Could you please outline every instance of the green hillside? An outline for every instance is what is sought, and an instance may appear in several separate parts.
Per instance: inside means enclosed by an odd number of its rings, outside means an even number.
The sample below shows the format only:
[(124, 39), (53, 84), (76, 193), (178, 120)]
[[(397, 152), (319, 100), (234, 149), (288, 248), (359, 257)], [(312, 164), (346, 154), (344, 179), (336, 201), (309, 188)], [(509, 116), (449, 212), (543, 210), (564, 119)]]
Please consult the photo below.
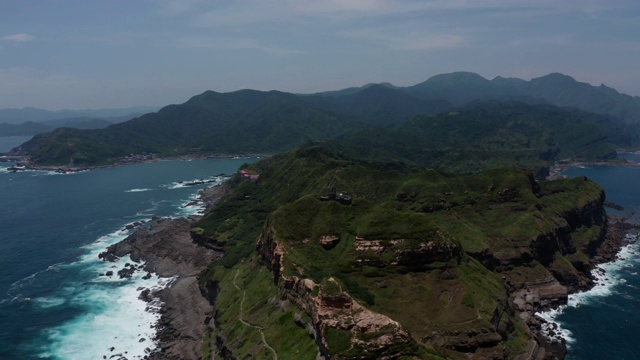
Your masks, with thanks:
[[(370, 84), (363, 87), (310, 95), (297, 95), (275, 91), (266, 92), (245, 90), (228, 93), (205, 92), (192, 98), (183, 104), (167, 106), (155, 113), (149, 113), (126, 122), (113, 125), (99, 131), (70, 129), (62, 129), (36, 136), (15, 152), (29, 156), (36, 165), (65, 165), (72, 161), (77, 166), (92, 166), (116, 163), (119, 158), (132, 154), (183, 155), (193, 153), (275, 153), (293, 148), (308, 140), (327, 140), (381, 127), (396, 128), (419, 115), (433, 115), (453, 112), (468, 113), (468, 109), (488, 101), (506, 102), (505, 108), (515, 111), (513, 101), (529, 105), (526, 111), (536, 113), (525, 121), (540, 121), (538, 128), (555, 125), (545, 117), (560, 119), (559, 110), (551, 110), (549, 104), (565, 107), (566, 118), (590, 124), (598, 128), (615, 147), (635, 147), (640, 145), (640, 100), (617, 92), (604, 86), (594, 87), (560, 74), (552, 74), (529, 81), (499, 78), (488, 80), (474, 73), (459, 72), (439, 75), (411, 87), (395, 87), (389, 84)], [(483, 153), (498, 148), (491, 156), (503, 157), (496, 142), (504, 142), (507, 147), (516, 144), (519, 136), (528, 136), (527, 131), (509, 128), (492, 140), (485, 139), (483, 144), (474, 143), (480, 138), (469, 138)], [(574, 153), (564, 144), (557, 143), (570, 138), (563, 131), (580, 131), (580, 127), (556, 129), (559, 133), (546, 140), (555, 141), (565, 157), (596, 158), (600, 156)], [(445, 169), (447, 162), (457, 161), (455, 153), (440, 151), (415, 155), (438, 160), (430, 164), (418, 159), (410, 159), (418, 163)], [(412, 131), (424, 132), (414, 118), (403, 130), (412, 142)], [(530, 159), (535, 152), (531, 147), (518, 156)], [(495, 103), (487, 111), (494, 114), (502, 105)], [(482, 160), (489, 155), (476, 154), (472, 159), (460, 153), (471, 160)], [(542, 161), (557, 160), (556, 156), (543, 156)], [(510, 159), (496, 162), (510, 165), (515, 163)], [(506, 114), (499, 114), (498, 120), (505, 118)], [(374, 158), (386, 154), (369, 154)], [(533, 142), (546, 139), (536, 138)], [(497, 124), (495, 119), (487, 120)]]
[(184, 104), (167, 106), (156, 113), (146, 114), (138, 118), (97, 131), (85, 131), (70, 129), (59, 129), (51, 133), (38, 135), (23, 145), (22, 150), (30, 155), (34, 162), (42, 164), (67, 164), (71, 158), (77, 166), (89, 166), (114, 163), (119, 157), (131, 154), (152, 153), (162, 156), (182, 155), (197, 152), (243, 153), (260, 152), (277, 152), (288, 149), (310, 139), (326, 139), (342, 134), (356, 126), (353, 120), (335, 115), (307, 105), (294, 95), (274, 91), (266, 92), (244, 90), (232, 93), (222, 94), (209, 91), (192, 98)]
[(432, 116), (418, 116), (396, 128), (384, 131), (368, 130), (344, 137), (335, 143), (336, 148), (351, 157), (368, 161), (391, 164), (402, 160), (408, 165), (427, 166), (447, 173), (464, 174), (490, 168), (526, 168), (541, 172), (550, 163), (561, 160), (600, 161), (616, 158), (615, 150), (608, 138), (594, 123), (598, 120), (606, 121), (605, 117), (578, 111), (565, 110), (551, 106), (529, 105), (519, 103), (485, 102), (456, 111)]
[(531, 103), (545, 103), (563, 107), (572, 107), (595, 113), (611, 115), (631, 124), (636, 124), (640, 122), (640, 96), (633, 97), (619, 92), (604, 85), (596, 86), (577, 81), (572, 77), (557, 73), (553, 73), (526, 81), (521, 79), (497, 77), (492, 80), (485, 79), (477, 74), (468, 72), (456, 72), (445, 74), (437, 75), (419, 84), (401, 89), (415, 96), (423, 98), (445, 100), (462, 106), (476, 100), (514, 100)]
[[(215, 292), (226, 310), (216, 313), (217, 328), (209, 334), (209, 351), (218, 352), (222, 349), (238, 359), (258, 351), (268, 357), (268, 351), (260, 346), (255, 329), (238, 325), (238, 313), (251, 314), (251, 322), (263, 327), (268, 343), (279, 353), (292, 353), (298, 340), (301, 359), (314, 359), (318, 351), (333, 358), (422, 358), (426, 359), (479, 357), (512, 358), (524, 352), (528, 341), (526, 326), (511, 306), (512, 288), (554, 276), (572, 287), (582, 277), (592, 246), (600, 241), (605, 224), (602, 189), (584, 178), (538, 183), (529, 172), (514, 170), (492, 170), (465, 177), (447, 177), (433, 170), (402, 171), (385, 169), (341, 156), (325, 147), (311, 144), (292, 152), (253, 164), (245, 169), (261, 175), (257, 181), (244, 180), (239, 176), (232, 180), (233, 193), (193, 227), (194, 236), (200, 241), (225, 249), (225, 256), (200, 277), (203, 289)], [(352, 204), (320, 199), (333, 189), (352, 196)], [(252, 303), (240, 310), (241, 289)], [(359, 317), (371, 319), (367, 326), (357, 321)]]
[(529, 105), (511, 102), (484, 102), (436, 115), (414, 115), (441, 107), (418, 106), (417, 99), (405, 95), (398, 97), (388, 94), (396, 90), (373, 86), (362, 94), (350, 95), (339, 101), (332, 98), (332, 105), (308, 98), (302, 99), (290, 94), (248, 91), (226, 94), (204, 93), (181, 105), (171, 105), (158, 112), (100, 130), (58, 129), (51, 133), (38, 135), (22, 146), (22, 151), (28, 153), (34, 162), (41, 164), (68, 164), (72, 159), (76, 166), (89, 166), (113, 163), (119, 158), (131, 154), (152, 153), (161, 156), (182, 155), (192, 153), (275, 153), (292, 148), (306, 141), (338, 139), (335, 146), (353, 158), (375, 162), (398, 163), (431, 167), (447, 173), (463, 174), (494, 167), (523, 167), (538, 171), (559, 160), (601, 161), (615, 158), (614, 145), (610, 139), (625, 145), (634, 144), (634, 136), (605, 116), (545, 105)]

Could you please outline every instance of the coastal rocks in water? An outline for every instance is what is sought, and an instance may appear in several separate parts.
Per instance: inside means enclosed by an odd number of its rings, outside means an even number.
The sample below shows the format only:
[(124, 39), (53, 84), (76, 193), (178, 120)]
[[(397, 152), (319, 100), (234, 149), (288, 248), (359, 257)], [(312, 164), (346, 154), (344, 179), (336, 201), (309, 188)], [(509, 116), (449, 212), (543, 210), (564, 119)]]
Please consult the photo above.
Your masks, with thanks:
[[(140, 289), (139, 299), (150, 303), (157, 297), (163, 304), (160, 311), (161, 317), (157, 326), (156, 340), (159, 344), (159, 350), (149, 352), (148, 359), (201, 359), (201, 342), (204, 330), (202, 324), (205, 318), (210, 315), (213, 309), (207, 299), (203, 297), (198, 286), (197, 275), (212, 261), (220, 256), (219, 252), (200, 246), (193, 241), (190, 235), (191, 225), (187, 219), (156, 219), (146, 226), (138, 229), (132, 234), (120, 242), (111, 246), (98, 256), (105, 261), (114, 261), (128, 255), (134, 263), (145, 262), (140, 265), (129, 263), (117, 273), (122, 277), (129, 277), (137, 271), (144, 270), (148, 272), (143, 278), (151, 278), (151, 272), (155, 272), (158, 276), (177, 278), (170, 287), (154, 292), (148, 289)], [(106, 273), (113, 276), (113, 270)]]
[(547, 310), (567, 303), (568, 297), (568, 291), (567, 287), (561, 284), (552, 276), (549, 275), (536, 281), (526, 283), (523, 288), (513, 293), (513, 297), (512, 301), (515, 306), (516, 310), (520, 312), (520, 317), (527, 321), (532, 316), (534, 311)]
[(117, 272), (117, 273), (121, 279), (127, 278), (131, 278), (134, 273), (135, 273), (136, 269), (135, 267), (125, 267)]
[(232, 188), (226, 183), (221, 184), (216, 186), (201, 190), (199, 193), (199, 198), (209, 207), (214, 205), (220, 201), (221, 199), (229, 194)]
[(395, 353), (396, 349), (415, 342), (406, 329), (396, 321), (387, 316), (370, 310), (356, 301), (347, 293), (343, 291), (339, 283), (334, 278), (328, 278), (326, 284), (316, 284), (310, 279), (302, 279), (296, 276), (282, 276), (283, 259), (286, 254), (285, 248), (273, 239), (273, 229), (261, 236), (257, 244), (258, 251), (262, 260), (272, 272), (275, 282), (284, 282), (284, 288), (289, 290), (285, 295), (291, 302), (296, 304), (307, 313), (312, 320), (315, 336), (320, 338), (318, 344), (322, 355), (328, 358), (330, 353), (335, 352), (334, 345), (327, 340), (327, 335), (339, 333), (349, 341), (351, 349), (363, 354), (363, 358), (394, 358), (400, 354)]
[(153, 299), (151, 295), (151, 290), (149, 289), (143, 289), (138, 297), (138, 299), (139, 299), (146, 302), (151, 302)]
[(146, 262), (143, 268), (147, 271), (156, 273), (162, 277), (169, 277), (177, 275), (196, 275), (214, 259), (220, 255), (219, 253), (199, 246), (192, 241), (190, 234), (190, 222), (185, 219), (159, 219), (149, 226), (141, 228), (120, 242), (111, 246), (98, 257), (107, 261), (113, 261), (124, 256), (129, 255), (132, 261), (139, 263), (143, 257)]

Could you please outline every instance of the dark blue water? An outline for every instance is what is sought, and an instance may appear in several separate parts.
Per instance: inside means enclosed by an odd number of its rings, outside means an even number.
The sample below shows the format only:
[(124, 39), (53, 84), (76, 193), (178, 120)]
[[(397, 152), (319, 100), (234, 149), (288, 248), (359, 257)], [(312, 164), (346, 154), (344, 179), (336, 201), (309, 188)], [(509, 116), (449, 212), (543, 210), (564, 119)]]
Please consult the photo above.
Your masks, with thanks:
[(122, 280), (98, 275), (109, 270), (118, 270), (124, 265), (98, 261), (97, 255), (109, 245), (127, 236), (129, 232), (122, 230), (125, 225), (154, 216), (182, 216), (196, 212), (198, 207), (181, 208), (204, 186), (189, 187), (179, 183), (199, 179), (222, 179), (216, 175), (234, 173), (242, 163), (253, 161), (246, 159), (212, 159), (188, 161), (170, 161), (119, 167), (64, 175), (41, 171), (7, 172), (8, 163), (0, 163), (0, 359), (98, 359), (118, 353), (125, 353), (129, 359), (143, 357), (145, 347), (153, 348), (151, 327), (158, 315), (144, 310), (147, 304), (137, 299), (141, 287), (151, 288), (165, 286), (168, 279), (142, 279), (140, 274), (130, 280)]
[[(141, 279), (139, 274), (129, 281), (98, 276), (115, 265), (99, 261), (96, 256), (109, 245), (127, 236), (128, 232), (122, 230), (126, 224), (156, 216), (180, 216), (195, 212), (196, 208), (181, 208), (201, 187), (186, 187), (178, 183), (196, 179), (210, 179), (221, 173), (232, 173), (243, 163), (252, 160), (238, 159), (160, 162), (63, 175), (41, 172), (10, 173), (6, 171), (7, 163), (0, 163), (0, 359), (99, 359), (124, 352), (129, 359), (142, 358), (146, 347), (153, 348), (151, 327), (158, 315), (144, 310), (147, 304), (137, 299), (141, 287), (151, 288), (165, 286), (167, 279)], [(569, 359), (638, 359), (640, 355), (640, 250), (637, 243), (626, 247), (621, 254), (622, 260), (602, 266), (607, 272), (592, 291), (571, 296), (569, 304), (555, 319), (561, 324), (569, 341)], [(608, 199), (625, 207), (625, 213), (637, 221), (640, 207), (640, 167), (600, 167), (570, 168), (564, 175), (573, 176), (585, 175), (604, 187)], [(19, 139), (0, 139), (0, 152), (9, 150)], [(640, 155), (627, 155), (639, 161)]]
[[(568, 359), (640, 359), (640, 277), (638, 273), (640, 269), (640, 243), (634, 243), (625, 247), (620, 255), (620, 260), (602, 266), (606, 271), (606, 275), (598, 277), (598, 285), (588, 292), (571, 296), (568, 305), (556, 318), (565, 331), (569, 347)], [(640, 204), (640, 167), (595, 166), (590, 167), (568, 169), (564, 174), (571, 177), (585, 175), (599, 184), (605, 189), (607, 199), (625, 207), (624, 214), (637, 223)], [(640, 156), (636, 155), (623, 155), (638, 162)]]

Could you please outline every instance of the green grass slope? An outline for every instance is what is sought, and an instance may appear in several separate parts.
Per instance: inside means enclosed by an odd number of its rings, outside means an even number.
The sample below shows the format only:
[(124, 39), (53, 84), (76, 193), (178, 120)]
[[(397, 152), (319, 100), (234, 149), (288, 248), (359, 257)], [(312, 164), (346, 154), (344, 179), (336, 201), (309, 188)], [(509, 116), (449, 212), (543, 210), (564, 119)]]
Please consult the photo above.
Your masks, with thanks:
[(527, 168), (533, 170), (541, 169), (555, 161), (566, 159), (585, 161), (600, 161), (616, 158), (615, 150), (607, 136), (594, 125), (592, 115), (579, 111), (570, 111), (551, 106), (533, 106), (520, 103), (485, 102), (470, 106), (459, 111), (430, 116), (419, 116), (393, 130), (384, 131), (370, 130), (343, 137), (336, 144), (336, 148), (351, 157), (373, 162), (397, 162), (400, 158), (409, 164), (434, 168), (445, 173), (460, 174), (470, 173), (489, 168)]
[[(378, 167), (341, 156), (324, 146), (312, 145), (247, 166), (248, 171), (261, 174), (257, 181), (247, 181), (238, 177), (232, 180), (233, 193), (194, 226), (199, 239), (225, 248), (226, 255), (201, 276), (203, 284), (213, 281), (236, 298), (217, 317), (220, 337), (228, 340), (228, 350), (241, 358), (249, 352), (244, 348), (255, 339), (241, 345), (235, 343), (238, 331), (249, 331), (237, 325), (239, 293), (229, 287), (230, 277), (252, 271), (252, 281), (262, 281), (254, 297), (256, 320), (269, 325), (264, 332), (302, 334), (299, 340), (308, 345), (308, 333), (315, 313), (307, 305), (332, 292), (339, 297), (343, 290), (364, 307), (397, 321), (411, 335), (411, 341), (387, 348), (384, 356), (428, 358), (464, 358), (468, 355), (513, 357), (524, 351), (527, 339), (524, 323), (510, 310), (504, 278), (516, 284), (553, 275), (560, 279), (573, 279), (580, 276), (578, 269), (588, 259), (590, 247), (599, 239), (605, 224), (602, 204), (603, 192), (597, 185), (582, 178), (539, 183), (526, 171), (505, 169), (484, 171), (474, 175), (449, 177), (432, 170), (402, 171)], [(315, 342), (327, 342), (326, 351), (336, 358), (356, 358), (370, 354), (365, 346), (366, 334), (354, 334), (343, 328), (316, 324)], [(257, 238), (269, 239), (283, 248), (282, 272), (266, 263), (266, 267), (257, 264), (256, 244)], [(288, 287), (279, 279), (308, 279), (317, 284), (306, 297)], [(354, 197), (350, 205), (321, 200), (333, 187)], [(287, 320), (282, 320), (291, 330), (282, 330), (274, 317), (291, 317), (287, 311), (297, 318), (298, 329)], [(288, 348), (283, 337), (271, 336), (270, 346)], [(269, 316), (279, 301), (287, 304)], [(271, 267), (270, 281), (260, 280)], [(263, 247), (259, 251), (262, 262), (266, 261)], [(313, 359), (313, 351), (304, 350), (308, 357)]]
[(275, 91), (266, 92), (244, 90), (222, 94), (209, 91), (192, 98), (184, 104), (167, 106), (156, 113), (151, 113), (123, 123), (113, 125), (101, 130), (87, 131), (72, 129), (59, 129), (51, 133), (37, 135), (22, 146), (22, 150), (30, 155), (34, 162), (42, 164), (67, 164), (73, 158), (75, 165), (88, 166), (114, 163), (119, 158), (130, 154), (153, 153), (163, 156), (182, 155), (195, 152), (243, 153), (276, 152), (292, 148), (308, 140), (332, 138), (354, 128), (353, 121), (310, 106), (294, 95)]

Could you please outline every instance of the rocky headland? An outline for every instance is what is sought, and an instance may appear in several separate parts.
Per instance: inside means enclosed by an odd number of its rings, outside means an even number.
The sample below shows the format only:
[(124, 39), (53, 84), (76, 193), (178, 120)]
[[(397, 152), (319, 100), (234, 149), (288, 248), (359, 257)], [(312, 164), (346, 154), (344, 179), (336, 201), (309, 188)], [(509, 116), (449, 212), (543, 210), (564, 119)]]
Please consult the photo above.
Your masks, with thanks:
[(629, 223), (623, 218), (609, 215), (606, 233), (597, 247), (593, 248), (592, 256), (588, 264), (583, 265), (580, 281), (576, 283), (560, 277), (561, 282), (555, 276), (549, 276), (520, 284), (516, 286), (507, 280), (506, 287), (510, 294), (512, 306), (520, 317), (524, 320), (528, 326), (531, 338), (527, 348), (527, 352), (517, 359), (521, 360), (564, 359), (567, 353), (566, 343), (556, 324), (548, 322), (535, 313), (548, 311), (566, 305), (570, 294), (587, 291), (594, 286), (594, 270), (603, 276), (604, 270), (596, 268), (600, 264), (615, 261), (622, 247), (636, 240), (640, 226)]
[[(417, 348), (416, 339), (448, 354), (500, 359), (510, 358), (502, 343), (513, 330), (515, 316), (525, 321), (529, 341), (518, 359), (563, 359), (566, 353), (566, 346), (553, 327), (535, 314), (567, 303), (568, 294), (593, 287), (592, 271), (597, 264), (613, 260), (625, 242), (626, 234), (637, 228), (620, 218), (605, 218), (603, 192), (585, 203), (564, 213), (551, 232), (538, 234), (530, 244), (508, 253), (491, 248), (482, 253), (469, 252), (465, 256), (457, 243), (437, 231), (431, 240), (412, 245), (406, 239), (380, 240), (374, 238), (356, 237), (352, 245), (355, 268), (398, 269), (393, 272), (414, 274), (441, 287), (449, 302), (456, 301), (454, 293), (448, 293), (444, 286), (460, 286), (462, 274), (476, 261), (502, 277), (505, 283), (495, 290), (501, 299), (475, 302), (472, 315), (449, 324), (462, 325), (463, 329), (436, 328), (422, 334), (416, 325), (404, 326), (406, 319), (396, 318), (400, 313), (386, 313), (372, 310), (360, 294), (355, 297), (344, 287), (342, 279), (329, 278), (321, 282), (315, 282), (305, 276), (285, 269), (293, 247), (275, 236), (276, 228), (268, 227), (257, 240), (257, 252), (263, 265), (270, 270), (274, 284), (283, 289), (281, 298), (304, 312), (309, 322), (300, 321), (309, 331), (321, 355), (331, 358), (337, 345), (326, 340), (336, 334), (345, 339), (352, 350), (365, 357), (393, 358)], [(210, 262), (222, 255), (219, 248), (191, 233), (191, 219), (156, 219), (143, 225), (133, 234), (101, 254), (101, 258), (109, 261), (129, 255), (135, 264), (118, 271), (117, 275), (125, 277), (134, 271), (154, 272), (160, 276), (176, 278), (169, 287), (155, 293), (141, 288), (140, 299), (158, 298), (163, 302), (156, 340), (159, 347), (147, 357), (151, 359), (201, 359), (202, 340), (213, 327), (217, 317), (211, 294), (199, 287), (198, 276)], [(225, 184), (205, 190), (200, 197), (209, 207), (231, 192), (231, 188)], [(326, 234), (317, 240), (321, 248), (328, 251), (344, 245), (340, 236)], [(588, 242), (571, 238), (570, 234), (583, 225), (592, 226), (595, 234)], [(569, 256), (577, 251), (584, 251), (588, 258), (572, 257), (571, 268), (558, 267), (553, 261), (556, 256)], [(224, 336), (217, 336), (218, 354), (226, 353), (231, 359), (234, 351), (225, 347)], [(314, 240), (302, 238), (296, 248), (310, 247)], [(381, 289), (394, 285), (386, 280), (378, 281), (376, 286)], [(253, 201), (244, 194), (241, 201)], [(545, 264), (542, 270), (534, 264)]]
[[(173, 278), (169, 286), (156, 292), (141, 287), (139, 299), (149, 302), (159, 299), (162, 304), (159, 311), (161, 317), (157, 326), (156, 349), (150, 349), (147, 359), (201, 359), (201, 345), (204, 329), (210, 320), (213, 307), (201, 292), (198, 282), (198, 275), (215, 259), (223, 255), (218, 251), (202, 246), (193, 241), (190, 231), (193, 218), (185, 219), (156, 218), (146, 223), (138, 224), (139, 228), (130, 236), (106, 249), (99, 257), (106, 261), (114, 261), (123, 257), (129, 256), (134, 264), (127, 264), (115, 274), (105, 274), (124, 278), (131, 277), (135, 271), (145, 271), (149, 277), (153, 272), (161, 277)], [(212, 206), (229, 192), (229, 185), (223, 184), (201, 191), (199, 198), (207, 207)]]

